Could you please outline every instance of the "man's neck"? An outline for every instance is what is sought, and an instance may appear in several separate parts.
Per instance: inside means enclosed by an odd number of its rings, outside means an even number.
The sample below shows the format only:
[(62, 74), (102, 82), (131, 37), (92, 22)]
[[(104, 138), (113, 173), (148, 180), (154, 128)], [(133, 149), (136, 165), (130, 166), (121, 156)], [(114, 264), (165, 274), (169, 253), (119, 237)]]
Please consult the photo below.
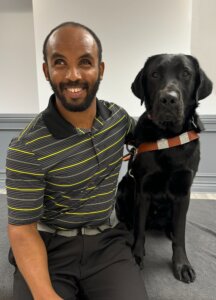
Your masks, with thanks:
[(59, 112), (65, 120), (72, 124), (75, 128), (91, 129), (93, 124), (94, 119), (96, 115), (96, 97), (92, 102), (89, 108), (84, 111), (80, 112), (73, 112), (69, 111), (66, 109), (64, 107), (58, 99), (56, 99), (56, 106)]

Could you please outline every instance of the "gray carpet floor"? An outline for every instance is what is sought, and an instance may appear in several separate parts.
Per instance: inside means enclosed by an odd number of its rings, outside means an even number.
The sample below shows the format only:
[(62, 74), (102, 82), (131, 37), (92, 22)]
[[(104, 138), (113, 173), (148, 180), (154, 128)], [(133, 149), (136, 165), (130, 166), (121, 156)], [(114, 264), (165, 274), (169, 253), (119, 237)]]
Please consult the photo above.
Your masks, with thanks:
[(171, 242), (164, 237), (164, 235), (160, 235), (157, 233), (152, 233), (147, 236), (146, 243), (146, 251), (144, 275), (147, 289), (151, 300), (216, 300), (216, 201), (210, 200), (191, 200), (187, 221), (186, 236), (186, 246), (188, 257), (196, 272), (197, 276), (196, 281), (190, 284), (186, 284), (178, 281), (173, 277), (171, 267), (171, 256), (172, 258)]
[[(143, 274), (150, 300), (216, 300), (216, 201), (208, 200), (191, 200), (188, 216), (186, 235), (186, 241), (188, 257), (191, 263), (195, 269), (197, 274), (197, 278), (195, 282), (191, 284), (186, 284), (178, 281), (172, 276), (171, 261), (172, 252), (171, 249), (171, 243), (164, 235), (154, 232), (148, 233), (146, 240), (146, 249), (145, 266)], [(9, 245), (8, 243), (6, 230), (7, 224), (7, 218), (6, 199), (5, 195), (0, 195), (0, 300), (12, 300), (12, 287), (13, 267), (9, 265), (7, 258)]]

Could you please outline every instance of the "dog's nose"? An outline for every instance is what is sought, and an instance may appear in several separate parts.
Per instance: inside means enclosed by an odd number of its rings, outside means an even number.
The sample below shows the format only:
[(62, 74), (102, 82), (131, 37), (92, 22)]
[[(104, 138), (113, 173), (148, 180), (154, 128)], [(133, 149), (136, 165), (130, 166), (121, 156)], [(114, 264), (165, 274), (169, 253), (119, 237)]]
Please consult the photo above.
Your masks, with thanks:
[(162, 91), (159, 98), (160, 102), (164, 105), (175, 105), (177, 103), (178, 99), (178, 95), (176, 91), (169, 91), (171, 92), (166, 91)]

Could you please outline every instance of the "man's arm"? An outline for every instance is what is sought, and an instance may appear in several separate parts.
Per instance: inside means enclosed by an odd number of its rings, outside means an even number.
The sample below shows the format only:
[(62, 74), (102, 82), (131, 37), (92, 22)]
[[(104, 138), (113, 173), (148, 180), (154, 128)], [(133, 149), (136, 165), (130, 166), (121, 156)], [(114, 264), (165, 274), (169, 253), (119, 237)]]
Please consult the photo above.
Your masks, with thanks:
[(8, 209), (8, 234), (13, 253), (18, 267), (28, 285), (35, 300), (41, 300), (46, 299), (58, 300), (62, 298), (57, 295), (52, 286), (48, 269), (48, 263), (46, 247), (36, 227), (38, 221), (42, 215), (43, 211), (43, 204), (45, 184), (43, 170), (39, 163), (35, 154), (29, 146), (24, 143), (21, 139), (16, 138), (11, 141), (8, 150), (6, 168), (7, 180), (6, 178)]
[(48, 300), (46, 299), (58, 300), (63, 299), (57, 295), (52, 286), (49, 274), (46, 248), (42, 239), (36, 227), (36, 223), (31, 224), (18, 226), (16, 225), (8, 225), (8, 233), (10, 242), (15, 259), (18, 267), (23, 276), (27, 283), (35, 300)]

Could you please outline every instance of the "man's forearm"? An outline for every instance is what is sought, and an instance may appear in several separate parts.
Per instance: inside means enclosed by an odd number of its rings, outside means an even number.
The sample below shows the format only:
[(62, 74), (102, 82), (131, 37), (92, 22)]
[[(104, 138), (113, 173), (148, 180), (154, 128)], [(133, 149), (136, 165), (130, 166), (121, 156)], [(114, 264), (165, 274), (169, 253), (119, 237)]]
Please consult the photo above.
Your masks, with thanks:
[(62, 299), (55, 292), (52, 286), (50, 278), (48, 269), (47, 252), (43, 241), (41, 237), (36, 228), (36, 224), (31, 224), (29, 225), (23, 225), (19, 226), (11, 225), (8, 226), (8, 233), (10, 242), (17, 265), (28, 285), (35, 300), (52, 299)]

